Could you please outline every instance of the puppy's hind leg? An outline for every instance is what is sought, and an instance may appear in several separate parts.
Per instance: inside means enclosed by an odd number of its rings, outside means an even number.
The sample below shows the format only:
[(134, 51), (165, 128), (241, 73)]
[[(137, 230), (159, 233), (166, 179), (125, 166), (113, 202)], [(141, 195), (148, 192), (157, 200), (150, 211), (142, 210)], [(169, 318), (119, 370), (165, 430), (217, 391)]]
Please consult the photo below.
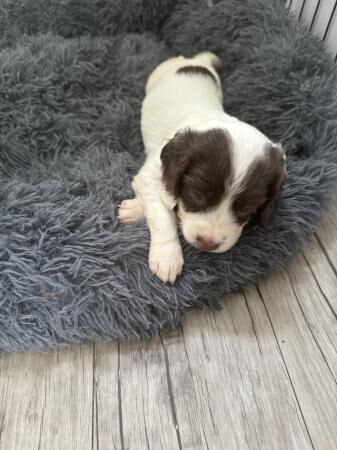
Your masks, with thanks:
[(121, 223), (128, 224), (136, 223), (142, 221), (144, 218), (144, 211), (142, 203), (136, 198), (124, 200), (118, 207), (118, 219)]

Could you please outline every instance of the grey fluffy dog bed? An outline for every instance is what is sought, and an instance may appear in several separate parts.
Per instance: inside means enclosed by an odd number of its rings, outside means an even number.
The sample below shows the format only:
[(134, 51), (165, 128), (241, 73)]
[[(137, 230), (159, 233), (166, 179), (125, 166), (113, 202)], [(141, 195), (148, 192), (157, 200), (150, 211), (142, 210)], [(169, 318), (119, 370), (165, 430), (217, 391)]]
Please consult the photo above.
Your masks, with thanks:
[[(31, 349), (85, 341), (116, 338), (125, 339), (147, 337), (160, 328), (178, 323), (189, 308), (215, 304), (227, 294), (241, 289), (273, 271), (283, 268), (315, 227), (337, 176), (337, 124), (336, 73), (320, 42), (288, 18), (280, 0), (25, 0), (0, 0), (0, 284), (0, 349), (5, 350)], [(212, 50), (221, 56), (225, 64), (221, 73), (226, 111), (257, 126), (273, 140), (282, 142), (287, 151), (288, 179), (270, 225), (266, 228), (251, 223), (237, 245), (226, 254), (214, 255), (200, 252), (184, 244), (185, 266), (183, 275), (174, 286), (164, 285), (149, 273), (147, 259), (149, 236), (145, 224), (122, 226), (116, 222), (116, 204), (132, 195), (130, 180), (142, 162), (143, 152), (139, 123), (141, 103), (146, 79), (152, 69), (165, 58), (178, 54), (190, 55), (203, 50)]]

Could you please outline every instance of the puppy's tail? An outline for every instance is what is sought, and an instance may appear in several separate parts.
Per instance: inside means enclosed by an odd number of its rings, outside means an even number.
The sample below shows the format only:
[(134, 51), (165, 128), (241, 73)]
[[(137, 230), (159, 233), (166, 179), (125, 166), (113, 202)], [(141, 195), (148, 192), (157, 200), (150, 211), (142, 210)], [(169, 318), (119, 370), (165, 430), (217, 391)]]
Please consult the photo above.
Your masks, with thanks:
[(146, 88), (146, 93), (148, 93), (157, 82), (164, 76), (168, 73), (181, 67), (185, 65), (191, 64), (192, 60), (197, 66), (199, 64), (217, 70), (221, 69), (222, 65), (223, 65), (222, 61), (218, 56), (211, 52), (203, 52), (196, 55), (192, 58), (186, 58), (182, 56), (173, 57), (163, 62), (156, 67), (150, 75), (147, 81)]
[(215, 54), (211, 52), (202, 52), (196, 55), (195, 55), (193, 59), (200, 62), (210, 66), (217, 70), (221, 69), (223, 65), (223, 61)]

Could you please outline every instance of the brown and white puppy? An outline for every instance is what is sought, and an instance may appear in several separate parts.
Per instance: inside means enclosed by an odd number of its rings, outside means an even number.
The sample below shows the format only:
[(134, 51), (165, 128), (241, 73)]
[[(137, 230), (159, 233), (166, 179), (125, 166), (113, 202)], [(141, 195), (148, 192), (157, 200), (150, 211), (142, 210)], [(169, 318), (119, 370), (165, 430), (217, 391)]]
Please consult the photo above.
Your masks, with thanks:
[(183, 267), (183, 257), (178, 235), (178, 221), (185, 239), (194, 246), (204, 251), (225, 252), (237, 242), (245, 225), (253, 215), (259, 215), (262, 223), (267, 223), (275, 201), (285, 178), (285, 154), (280, 144), (274, 144), (256, 128), (225, 113), (222, 106), (222, 93), (219, 77), (215, 69), (221, 64), (217, 55), (208, 52), (199, 54), (191, 59), (180, 57), (170, 59), (157, 67), (148, 78), (145, 98), (143, 102), (141, 127), (147, 158), (132, 184), (137, 198), (124, 201), (119, 207), (119, 220), (124, 223), (133, 223), (145, 217), (151, 234), (149, 262), (152, 272), (165, 282), (174, 282)]

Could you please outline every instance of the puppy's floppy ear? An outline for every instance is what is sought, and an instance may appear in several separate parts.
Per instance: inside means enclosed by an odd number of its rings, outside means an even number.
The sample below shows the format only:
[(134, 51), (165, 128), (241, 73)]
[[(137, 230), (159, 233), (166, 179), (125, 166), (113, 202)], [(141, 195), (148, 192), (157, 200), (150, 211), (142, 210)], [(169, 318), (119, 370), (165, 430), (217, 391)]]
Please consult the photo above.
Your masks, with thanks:
[(171, 209), (175, 207), (178, 201), (182, 186), (182, 179), (187, 169), (191, 159), (191, 153), (190, 149), (191, 139), (190, 131), (188, 130), (183, 133), (177, 133), (163, 148), (161, 152), (162, 172), (162, 179), (163, 183), (161, 197), (164, 203)]
[(286, 177), (286, 168), (285, 163), (286, 159), (285, 152), (281, 144), (268, 145), (266, 149), (266, 171), (261, 176), (266, 178), (266, 201), (262, 204), (258, 210), (258, 214), (262, 225), (266, 225), (269, 220), (276, 200), (279, 194)]

